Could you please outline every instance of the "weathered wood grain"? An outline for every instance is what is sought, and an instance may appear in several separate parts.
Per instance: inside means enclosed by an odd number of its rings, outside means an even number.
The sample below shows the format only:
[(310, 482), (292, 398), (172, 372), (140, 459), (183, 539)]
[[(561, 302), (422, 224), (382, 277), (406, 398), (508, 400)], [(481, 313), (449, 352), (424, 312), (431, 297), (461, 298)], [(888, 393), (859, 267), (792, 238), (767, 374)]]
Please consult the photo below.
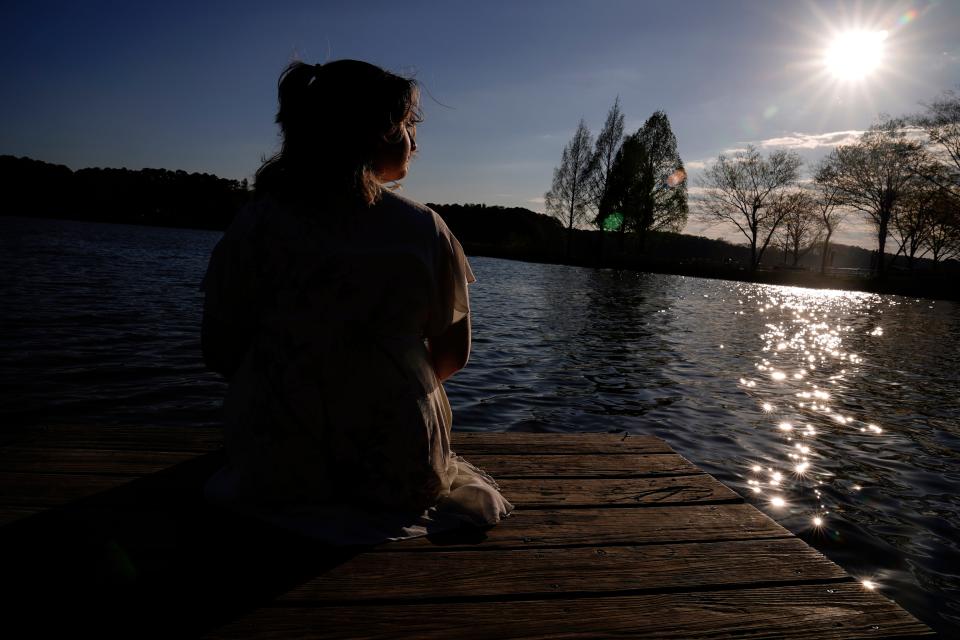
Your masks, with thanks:
[(523, 477), (543, 477), (547, 478), (570, 477), (632, 477), (658, 475), (698, 474), (703, 472), (678, 454), (588, 454), (580, 455), (566, 454), (548, 455), (506, 456), (481, 454), (463, 457), (473, 464), (485, 470), (496, 478)]
[(700, 475), (635, 478), (573, 479), (500, 478), (498, 482), (503, 492), (515, 506), (523, 508), (542, 508), (600, 506), (634, 506), (646, 504), (705, 502), (709, 501), (742, 500), (737, 494), (707, 474)]
[(815, 580), (843, 580), (848, 577), (840, 568), (796, 538), (774, 540), (619, 547), (484, 551), (441, 551), (419, 554), (370, 554), (360, 555), (278, 598), (278, 602), (306, 603), (437, 598), (460, 598), (608, 592), (747, 585), (751, 583), (784, 583)]
[[(186, 427), (98, 425), (57, 425), (38, 428), (13, 436), (11, 444), (99, 449), (120, 449), (181, 450), (203, 453), (215, 450), (222, 446), (223, 430), (218, 427)], [(643, 454), (674, 453), (669, 445), (660, 438), (648, 435), (593, 433), (576, 434), (566, 433), (453, 432), (452, 437), (454, 449), (462, 455), (490, 454), (507, 455), (596, 454)]]
[(39, 509), (48, 508), (86, 497), (108, 489), (122, 485), (136, 479), (135, 475), (60, 474), (0, 472), (0, 505), (17, 505)]
[(130, 450), (185, 451), (200, 454), (218, 450), (222, 447), (223, 429), (214, 427), (121, 426), (58, 425), (38, 428), (12, 436), (12, 441), (6, 445), (105, 450)]
[[(549, 479), (509, 478), (499, 481), (501, 488), (513, 504), (520, 508), (541, 508), (599, 506), (634, 506), (648, 504), (673, 504), (738, 500), (738, 495), (707, 474), (699, 475), (620, 479)], [(39, 510), (68, 503), (126, 483), (136, 479), (136, 475), (107, 475), (92, 473), (62, 473), (0, 472), (0, 505), (18, 505)]]
[(143, 475), (156, 472), (173, 465), (197, 457), (196, 453), (188, 451), (160, 451), (93, 449), (79, 449), (60, 447), (9, 446), (0, 448), (0, 470), (7, 472), (62, 473), (85, 473), (131, 475)]
[(456, 536), (440, 536), (434, 539), (417, 538), (378, 547), (376, 551), (386, 553), (435, 549), (439, 547), (487, 549), (543, 547), (563, 545), (658, 544), (675, 542), (735, 540), (792, 536), (789, 532), (752, 506), (743, 504), (662, 507), (656, 506), (634, 508), (598, 509), (519, 510), (495, 526), (463, 542)]
[(655, 436), (620, 433), (533, 433), (511, 432), (456, 432), (452, 433), (453, 449), (463, 456), (481, 454), (512, 455), (586, 454), (641, 454), (674, 453), (673, 449), (663, 440)]
[(25, 506), (19, 505), (0, 505), (0, 526), (6, 525), (46, 510), (50, 507)]
[(468, 602), (427, 604), (405, 603), (375, 606), (266, 607), (208, 634), (207, 638), (388, 638), (405, 637), (450, 639), (454, 638), (617, 638), (632, 637), (685, 639), (712, 638), (786, 638), (828, 640), (926, 635), (931, 631), (893, 603), (852, 583), (832, 583), (824, 585), (775, 586), (762, 588), (590, 598)]

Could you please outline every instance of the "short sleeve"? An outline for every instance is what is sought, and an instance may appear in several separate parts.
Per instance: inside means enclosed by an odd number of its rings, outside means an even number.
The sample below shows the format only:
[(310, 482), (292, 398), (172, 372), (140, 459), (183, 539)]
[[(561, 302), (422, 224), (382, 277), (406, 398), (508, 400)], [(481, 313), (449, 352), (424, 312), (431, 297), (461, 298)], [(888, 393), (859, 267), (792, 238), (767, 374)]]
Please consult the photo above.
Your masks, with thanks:
[(239, 213), (213, 250), (207, 271), (201, 283), (201, 289), (205, 295), (208, 310), (226, 317), (232, 317), (237, 310), (248, 305), (253, 281), (251, 240), (253, 221), (252, 211), (245, 209)]
[(250, 237), (250, 217), (242, 210), (213, 250), (207, 271), (201, 285), (204, 296), (201, 342), (204, 358), (210, 368), (229, 377), (235, 372), (249, 346), (256, 320), (255, 291), (256, 291)]
[(470, 313), (469, 295), (467, 285), (477, 281), (460, 243), (441, 218), (435, 214), (437, 226), (435, 271), (436, 277), (436, 288), (428, 326), (428, 335), (440, 335), (451, 325), (461, 321)]

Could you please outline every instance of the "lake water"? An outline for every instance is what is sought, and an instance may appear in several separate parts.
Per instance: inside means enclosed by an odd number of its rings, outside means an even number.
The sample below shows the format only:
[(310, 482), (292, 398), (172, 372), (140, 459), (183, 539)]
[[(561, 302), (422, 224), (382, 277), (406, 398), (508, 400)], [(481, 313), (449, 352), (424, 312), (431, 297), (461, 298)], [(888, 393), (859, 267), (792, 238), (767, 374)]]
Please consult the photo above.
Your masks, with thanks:
[[(458, 430), (621, 431), (656, 434), (859, 578), (950, 637), (960, 633), (960, 502), (956, 496), (960, 481), (960, 307), (955, 303), (851, 292), (836, 292), (478, 258), (471, 260), (479, 281), (471, 287), (475, 347), (468, 367), (447, 384)], [(213, 232), (0, 217), (0, 324), (0, 423), (7, 433), (38, 424), (216, 425), (224, 383), (204, 370), (199, 357), (200, 280), (218, 233)]]

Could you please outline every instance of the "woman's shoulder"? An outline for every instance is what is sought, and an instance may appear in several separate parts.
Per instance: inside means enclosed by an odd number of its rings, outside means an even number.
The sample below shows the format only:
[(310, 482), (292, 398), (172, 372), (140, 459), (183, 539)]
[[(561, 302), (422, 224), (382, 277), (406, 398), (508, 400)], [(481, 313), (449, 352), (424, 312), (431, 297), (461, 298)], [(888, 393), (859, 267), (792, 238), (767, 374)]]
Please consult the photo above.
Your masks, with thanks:
[(389, 190), (384, 190), (379, 204), (388, 215), (402, 216), (425, 231), (429, 231), (440, 236), (450, 232), (442, 218), (432, 208)]
[(259, 195), (252, 200), (241, 206), (237, 211), (227, 228), (227, 232), (233, 235), (250, 235), (261, 223), (264, 218), (268, 217), (280, 207), (279, 203), (270, 196)]

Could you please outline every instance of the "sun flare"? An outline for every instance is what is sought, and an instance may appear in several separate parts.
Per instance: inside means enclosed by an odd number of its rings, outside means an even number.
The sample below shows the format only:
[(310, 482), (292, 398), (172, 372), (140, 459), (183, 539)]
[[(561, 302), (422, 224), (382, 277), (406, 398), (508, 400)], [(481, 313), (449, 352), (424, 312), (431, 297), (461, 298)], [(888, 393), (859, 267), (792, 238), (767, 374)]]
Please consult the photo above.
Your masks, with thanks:
[(848, 31), (837, 35), (827, 49), (824, 60), (827, 70), (836, 78), (843, 81), (859, 81), (871, 75), (881, 64), (884, 57), (885, 41), (888, 35), (888, 31)]

